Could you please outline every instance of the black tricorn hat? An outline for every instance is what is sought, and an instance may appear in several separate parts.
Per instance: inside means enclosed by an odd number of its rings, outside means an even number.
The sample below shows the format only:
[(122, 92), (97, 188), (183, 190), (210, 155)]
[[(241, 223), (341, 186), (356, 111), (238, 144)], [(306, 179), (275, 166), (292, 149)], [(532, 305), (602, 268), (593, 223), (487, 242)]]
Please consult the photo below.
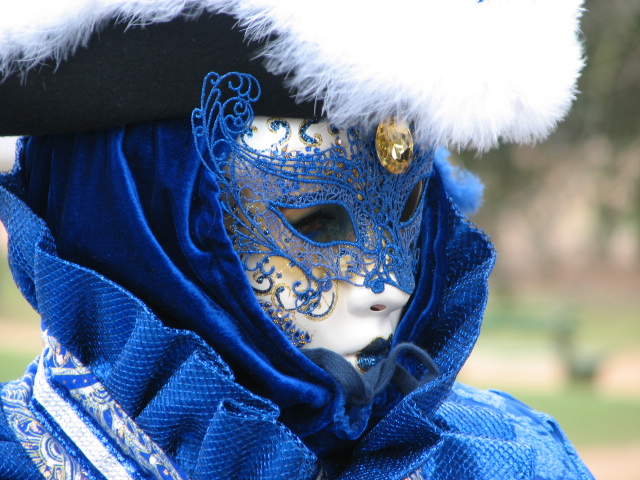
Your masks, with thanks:
[(101, 129), (149, 120), (189, 116), (198, 103), (204, 76), (212, 70), (223, 72), (236, 71), (251, 74), (260, 79), (262, 96), (254, 107), (256, 114), (303, 118), (311, 118), (321, 113), (321, 102), (296, 102), (283, 85), (283, 78), (269, 73), (260, 61), (252, 60), (261, 43), (246, 41), (234, 18), (224, 14), (203, 14), (198, 17), (179, 17), (167, 22), (144, 25), (134, 25), (113, 21), (93, 33), (86, 44), (63, 60), (49, 59), (27, 71), (18, 71), (6, 76), (0, 86), (0, 136), (62, 133)]
[(25, 0), (0, 4), (0, 135), (45, 134), (97, 129), (155, 119), (187, 116), (199, 103), (202, 80), (210, 70), (222, 74), (232, 71), (252, 74), (261, 82), (263, 94), (254, 111), (261, 115), (307, 118), (321, 115), (338, 127), (362, 126), (368, 129), (393, 116), (412, 123), (417, 143), (486, 150), (501, 141), (534, 142), (547, 136), (570, 109), (583, 61), (578, 32), (582, 0), (497, 1), (395, 0), (392, 19), (388, 9), (346, 0), (328, 0), (312, 7), (298, 0), (78, 0), (71, 1)]

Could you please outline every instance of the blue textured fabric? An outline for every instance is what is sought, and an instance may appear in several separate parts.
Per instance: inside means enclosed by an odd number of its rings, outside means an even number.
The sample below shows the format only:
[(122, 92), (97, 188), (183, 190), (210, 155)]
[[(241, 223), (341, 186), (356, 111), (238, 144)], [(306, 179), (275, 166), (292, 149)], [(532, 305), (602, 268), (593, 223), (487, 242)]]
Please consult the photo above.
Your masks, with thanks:
[[(27, 203), (49, 226), (60, 257), (97, 271), (142, 299), (166, 325), (195, 331), (225, 359), (242, 385), (278, 404), (282, 421), (321, 456), (358, 437), (393, 405), (398, 392), (388, 391), (381, 402), (363, 408), (345, 405), (345, 396), (335, 380), (301, 354), (263, 312), (245, 278), (243, 268), (225, 233), (217, 185), (194, 149), (189, 121), (178, 120), (149, 123), (104, 131), (27, 139), (22, 158)], [(462, 264), (447, 261), (450, 222), (458, 218), (438, 180), (428, 187), (420, 247), (420, 271), (416, 291), (393, 341), (414, 343), (434, 356), (451, 336), (464, 335), (460, 353), (455, 352), (453, 365), (443, 365), (444, 370), (454, 372), (443, 387), (446, 391), (473, 344), (486, 299), (486, 280), (493, 261), (493, 252), (483, 235), (470, 226), (460, 229), (461, 239), (454, 239), (451, 255), (471, 258)], [(458, 278), (451, 275), (472, 275), (476, 283), (458, 286), (449, 294)], [(456, 296), (450, 306), (441, 304), (442, 295)], [(428, 335), (419, 330), (435, 323)], [(454, 268), (469, 269), (461, 273), (444, 270)], [(459, 312), (446, 312), (454, 304)]]
[[(554, 422), (506, 396), (457, 385), (453, 381), (477, 339), (487, 292), (487, 277), (493, 263), (493, 251), (485, 236), (456, 212), (437, 173), (429, 184), (421, 244), (420, 270), (416, 290), (394, 337), (394, 343), (411, 342), (430, 352), (442, 374), (404, 398), (392, 386), (379, 395), (372, 406), (349, 406), (335, 381), (301, 354), (265, 317), (245, 282), (218, 218), (207, 219), (219, 232), (220, 253), (189, 244), (194, 205), (217, 200), (206, 196), (207, 182), (197, 162), (191, 164), (189, 143), (179, 139), (191, 132), (182, 120), (89, 134), (31, 140), (20, 158), (24, 168), (2, 178), (0, 214), (10, 234), (10, 263), (20, 289), (41, 314), (44, 326), (87, 365), (142, 429), (193, 478), (314, 479), (320, 458), (331, 479), (402, 479), (421, 468), (425, 478), (490, 480), (495, 478), (554, 479), (587, 479), (591, 478)], [(419, 377), (423, 367), (407, 356), (402, 365)], [(8, 431), (6, 448), (16, 448)], [(231, 270), (206, 270), (223, 265)], [(157, 164), (143, 158), (152, 153)], [(242, 353), (255, 347), (246, 360)], [(33, 213), (23, 199), (47, 222)], [(260, 330), (264, 337), (250, 336)]]

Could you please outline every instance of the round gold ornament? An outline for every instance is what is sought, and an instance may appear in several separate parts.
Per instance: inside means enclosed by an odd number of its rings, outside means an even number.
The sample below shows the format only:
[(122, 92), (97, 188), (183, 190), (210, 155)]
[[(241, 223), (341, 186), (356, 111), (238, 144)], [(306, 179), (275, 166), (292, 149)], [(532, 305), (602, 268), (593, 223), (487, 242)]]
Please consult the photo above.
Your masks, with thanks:
[(380, 163), (390, 172), (396, 174), (402, 173), (407, 169), (411, 162), (413, 157), (413, 138), (408, 124), (395, 118), (392, 118), (379, 124), (376, 133), (376, 150)]

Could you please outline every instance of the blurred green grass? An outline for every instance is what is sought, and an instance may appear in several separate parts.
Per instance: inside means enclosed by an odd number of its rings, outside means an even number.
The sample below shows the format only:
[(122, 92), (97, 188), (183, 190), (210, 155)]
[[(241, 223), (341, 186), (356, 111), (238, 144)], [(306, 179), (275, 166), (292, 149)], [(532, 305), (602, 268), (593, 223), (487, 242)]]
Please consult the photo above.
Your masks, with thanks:
[(0, 255), (0, 382), (17, 378), (22, 375), (26, 367), (35, 357), (39, 352), (38, 344), (40, 328), (39, 316), (22, 296), (16, 286), (11, 275), (5, 255)]
[(33, 361), (35, 357), (28, 353), (8, 352), (0, 350), (0, 382), (4, 382), (19, 378), (23, 375), (28, 365)]
[(39, 316), (22, 296), (14, 282), (5, 254), (0, 254), (0, 322), (29, 323), (34, 323), (39, 326)]
[(556, 419), (570, 440), (577, 446), (584, 446), (614, 444), (623, 443), (640, 440), (640, 399), (607, 397), (600, 395), (587, 385), (583, 384), (569, 383), (558, 392), (539, 392), (522, 389), (511, 389), (509, 393), (536, 410), (548, 413)]

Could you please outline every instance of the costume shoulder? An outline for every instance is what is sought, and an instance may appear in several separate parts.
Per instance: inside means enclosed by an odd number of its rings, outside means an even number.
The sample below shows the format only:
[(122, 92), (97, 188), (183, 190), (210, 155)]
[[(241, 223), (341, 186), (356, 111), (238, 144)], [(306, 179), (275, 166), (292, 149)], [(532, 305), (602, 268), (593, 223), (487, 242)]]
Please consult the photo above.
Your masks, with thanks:
[(436, 413), (435, 423), (443, 429), (442, 444), (438, 458), (459, 458), (457, 462), (449, 464), (448, 468), (460, 471), (452, 472), (451, 478), (519, 478), (553, 480), (594, 479), (555, 420), (547, 415), (536, 411), (504, 392), (479, 390), (462, 384), (456, 383), (447, 399)]
[(28, 428), (28, 424), (22, 423), (21, 413), (27, 412), (27, 402), (30, 396), (30, 387), (22, 379), (11, 382), (0, 384), (0, 480), (37, 480), (42, 478), (36, 466), (16, 436), (15, 432), (9, 425), (10, 418), (14, 418), (19, 423)]

